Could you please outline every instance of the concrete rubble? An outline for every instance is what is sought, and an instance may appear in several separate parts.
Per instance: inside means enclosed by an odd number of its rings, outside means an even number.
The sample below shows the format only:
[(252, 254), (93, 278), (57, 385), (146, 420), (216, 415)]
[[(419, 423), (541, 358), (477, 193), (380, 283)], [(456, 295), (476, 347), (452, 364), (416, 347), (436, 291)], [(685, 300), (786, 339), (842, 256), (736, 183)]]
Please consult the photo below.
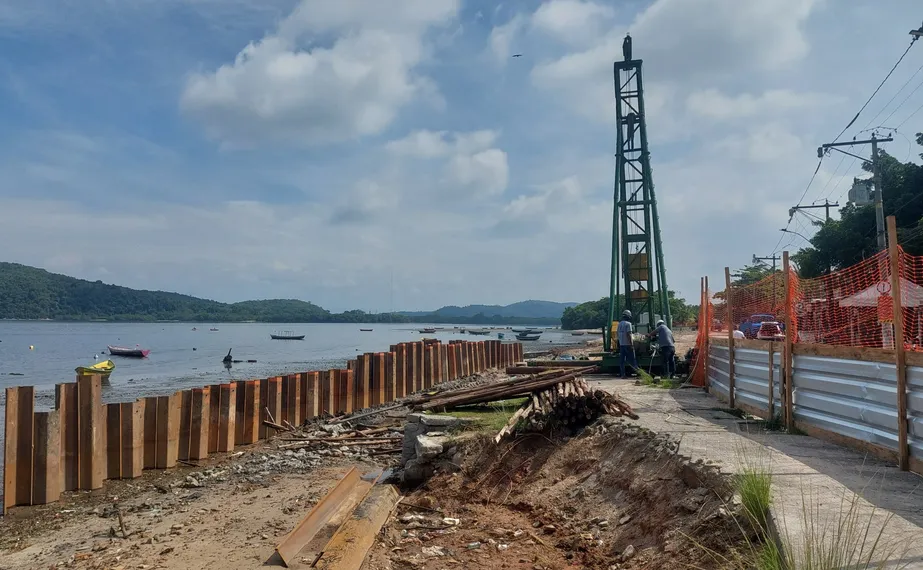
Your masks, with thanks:
[(466, 427), (471, 421), (451, 416), (414, 413), (409, 415), (405, 426), (401, 460), (401, 482), (407, 485), (417, 485), (428, 479), (438, 469), (457, 470), (460, 458), (456, 457), (458, 451), (452, 434)]

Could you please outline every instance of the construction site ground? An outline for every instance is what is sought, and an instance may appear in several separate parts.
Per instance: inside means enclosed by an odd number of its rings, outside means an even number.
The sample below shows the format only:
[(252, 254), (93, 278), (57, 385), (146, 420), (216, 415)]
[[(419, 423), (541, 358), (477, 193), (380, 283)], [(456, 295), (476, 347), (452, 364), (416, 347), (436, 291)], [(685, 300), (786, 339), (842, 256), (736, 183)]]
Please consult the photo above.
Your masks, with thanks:
[(870, 519), (869, 542), (881, 536), (881, 544), (889, 546), (880, 551), (890, 553), (887, 568), (923, 569), (923, 477), (915, 473), (900, 471), (895, 463), (880, 460), (866, 454), (808, 436), (762, 429), (760, 422), (747, 421), (725, 409), (722, 404), (699, 388), (683, 388), (668, 390), (646, 386), (636, 386), (632, 380), (594, 379), (590, 384), (617, 393), (630, 404), (640, 417), (633, 423), (658, 433), (672, 435), (678, 442), (678, 454), (694, 462), (714, 465), (716, 470), (731, 475), (752, 467), (769, 470), (772, 475), (773, 502), (771, 511), (780, 533), (799, 551), (804, 537), (827, 523), (829, 533), (855, 504), (855, 519), (863, 525)]
[[(731, 568), (735, 554), (747, 550), (738, 524), (729, 513), (731, 475), (758, 461), (773, 473), (773, 517), (782, 533), (796, 539), (805, 532), (804, 503), (814, 505), (819, 517), (842, 511), (850, 493), (862, 494), (861, 511), (874, 519), (873, 530), (884, 525), (884, 540), (898, 544), (901, 562), (923, 569), (923, 478), (857, 452), (805, 436), (766, 431), (727, 409), (699, 388), (667, 389), (594, 375), (585, 379), (595, 387), (616, 393), (633, 406), (640, 419), (605, 418), (576, 437), (517, 436), (494, 446), (491, 428), (464, 433), (457, 469), (441, 472), (419, 489), (409, 489), (377, 539), (363, 568), (371, 570), (497, 567), (523, 569), (604, 568)], [(316, 453), (278, 449), (280, 441), (270, 440), (225, 456), (212, 458), (198, 466), (146, 472), (140, 480), (108, 481), (102, 490), (65, 494), (60, 502), (38, 507), (13, 508), (0, 522), (0, 568), (56, 568), (104, 569), (257, 568), (270, 564), (275, 546), (352, 466), (369, 473), (393, 465), (395, 456), (365, 457), (348, 451)], [(489, 382), (503, 379), (501, 374), (489, 373)]]

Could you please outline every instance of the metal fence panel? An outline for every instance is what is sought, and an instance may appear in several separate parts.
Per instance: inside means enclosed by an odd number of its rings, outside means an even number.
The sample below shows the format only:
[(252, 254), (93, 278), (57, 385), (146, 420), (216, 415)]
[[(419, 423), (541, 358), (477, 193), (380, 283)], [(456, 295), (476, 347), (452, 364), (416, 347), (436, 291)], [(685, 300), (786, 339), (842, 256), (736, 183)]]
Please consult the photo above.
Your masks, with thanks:
[(908, 400), (908, 413), (909, 417), (908, 428), (908, 440), (911, 455), (916, 459), (923, 460), (923, 367), (909, 366), (907, 370)]
[(718, 346), (709, 344), (708, 367), (709, 391), (721, 394), (726, 401), (729, 397), (729, 349), (725, 346)]
[(838, 434), (879, 445), (893, 450), (897, 450), (896, 368), (894, 364), (802, 355), (795, 355), (793, 360), (794, 414), (797, 419)]
[(769, 351), (749, 348), (735, 348), (734, 352), (735, 390), (735, 400), (760, 410), (768, 412), (769, 406)]

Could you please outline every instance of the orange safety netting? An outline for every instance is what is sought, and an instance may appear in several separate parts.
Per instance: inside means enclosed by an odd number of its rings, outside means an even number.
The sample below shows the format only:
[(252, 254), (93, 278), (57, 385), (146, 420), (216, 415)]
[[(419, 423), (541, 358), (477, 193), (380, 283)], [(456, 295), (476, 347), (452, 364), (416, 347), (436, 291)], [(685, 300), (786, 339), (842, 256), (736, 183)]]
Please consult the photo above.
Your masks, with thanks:
[[(788, 313), (794, 342), (877, 348), (893, 348), (895, 341), (891, 265), (888, 251), (882, 251), (874, 256), (848, 268), (815, 278), (801, 279), (794, 270), (789, 271), (788, 281), (790, 303), (786, 304), (786, 281), (783, 272), (777, 272), (755, 283), (731, 288), (730, 315), (728, 310), (727, 291), (722, 291), (711, 297), (706, 293), (708, 316), (700, 309), (700, 323), (697, 347), (704, 347), (707, 335), (726, 337), (729, 328), (739, 329), (747, 338), (757, 338), (762, 322), (777, 321), (783, 331)], [(923, 350), (923, 257), (910, 255), (899, 250), (899, 269), (904, 339), (905, 346), (911, 350)]]

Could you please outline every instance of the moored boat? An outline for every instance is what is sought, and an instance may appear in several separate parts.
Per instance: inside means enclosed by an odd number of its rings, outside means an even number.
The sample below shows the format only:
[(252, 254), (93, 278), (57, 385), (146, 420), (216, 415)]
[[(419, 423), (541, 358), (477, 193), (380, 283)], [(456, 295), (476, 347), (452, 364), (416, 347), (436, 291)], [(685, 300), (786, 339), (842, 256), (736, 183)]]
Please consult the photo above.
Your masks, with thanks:
[(498, 332), (497, 335), (498, 339), (504, 339), (504, 333), (500, 332)]
[(436, 332), (436, 328), (422, 328), (424, 329), (419, 329), (418, 333), (425, 334), (432, 334)]
[(106, 360), (90, 366), (80, 366), (75, 369), (76, 373), (80, 376), (86, 376), (99, 375), (105, 378), (111, 374), (115, 367), (115, 363), (110, 360)]
[(533, 334), (521, 333), (516, 335), (516, 339), (522, 341), (536, 341), (540, 339), (541, 334)]
[(482, 336), (490, 334), (490, 330), (477, 330), (469, 329), (467, 332), (472, 335), (478, 335)]
[(271, 339), (276, 340), (303, 340), (305, 337), (305, 335), (300, 335), (296, 334), (292, 331), (278, 331), (270, 334)]
[(373, 329), (369, 328), (359, 328), (360, 332), (373, 332)]
[(149, 355), (150, 351), (149, 349), (142, 349), (136, 345), (135, 348), (113, 346), (109, 345), (107, 348), (112, 356), (116, 356), (129, 357), (144, 358)]

